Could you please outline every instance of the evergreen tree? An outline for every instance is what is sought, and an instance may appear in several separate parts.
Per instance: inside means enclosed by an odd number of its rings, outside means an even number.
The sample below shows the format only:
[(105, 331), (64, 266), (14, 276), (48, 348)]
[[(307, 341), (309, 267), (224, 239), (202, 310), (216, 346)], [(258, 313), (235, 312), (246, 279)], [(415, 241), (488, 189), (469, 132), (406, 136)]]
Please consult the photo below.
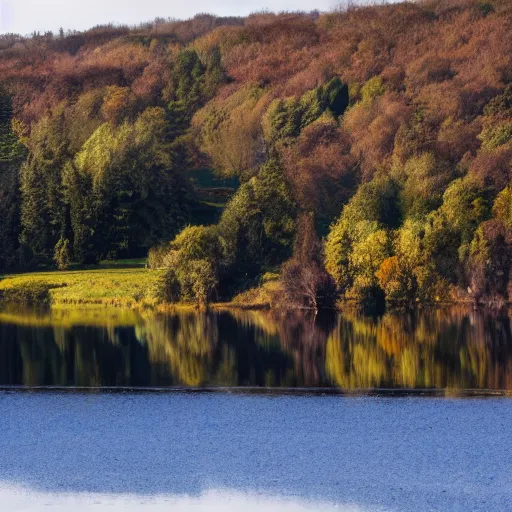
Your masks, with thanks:
[(8, 94), (0, 88), (0, 271), (12, 269), (19, 265), (20, 252), (19, 248), (20, 222), (20, 207), (21, 199), (19, 189), (19, 174), (20, 166), (26, 154), (26, 150), (13, 132), (11, 125), (13, 116), (12, 103)]
[(44, 118), (33, 128), (29, 142), (29, 155), (21, 170), (21, 191), (22, 195), (21, 214), (22, 231), (21, 236), (21, 243), (31, 257), (32, 262), (49, 263), (53, 258), (56, 245), (65, 230), (66, 212), (63, 200), (61, 183), (63, 167), (69, 158), (65, 122), (65, 106), (60, 106), (52, 115)]

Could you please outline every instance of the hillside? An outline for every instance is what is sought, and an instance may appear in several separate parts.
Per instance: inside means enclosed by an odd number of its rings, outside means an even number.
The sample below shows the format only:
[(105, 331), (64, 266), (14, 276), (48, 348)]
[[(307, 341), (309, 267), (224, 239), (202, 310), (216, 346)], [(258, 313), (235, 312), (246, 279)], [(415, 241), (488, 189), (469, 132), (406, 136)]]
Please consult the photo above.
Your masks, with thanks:
[(22, 271), (145, 256), (150, 251), (149, 265), (168, 268), (162, 295), (167, 301), (225, 299), (267, 281), (279, 279), (277, 303), (315, 308), (330, 304), (337, 298), (369, 303), (384, 301), (398, 305), (458, 300), (505, 301), (512, 297), (512, 36), (512, 0), (436, 0), (349, 8), (329, 13), (254, 14), (246, 18), (219, 18), (203, 14), (183, 23), (160, 20), (135, 27), (97, 27), (85, 33), (35, 34), (30, 38), (0, 36), (0, 271)]

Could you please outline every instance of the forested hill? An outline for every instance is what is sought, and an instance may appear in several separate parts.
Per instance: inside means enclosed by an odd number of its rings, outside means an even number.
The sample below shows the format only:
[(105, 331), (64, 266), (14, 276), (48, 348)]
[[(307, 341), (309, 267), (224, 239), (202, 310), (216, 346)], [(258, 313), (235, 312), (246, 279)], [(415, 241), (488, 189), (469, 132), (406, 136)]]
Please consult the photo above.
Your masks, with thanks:
[[(165, 294), (169, 299), (227, 297), (280, 275), (279, 287), (289, 304), (312, 306), (330, 302), (336, 297), (366, 301), (384, 298), (393, 303), (433, 302), (449, 296), (509, 299), (512, 232), (512, 0), (437, 0), (350, 8), (330, 13), (255, 14), (245, 18), (223, 18), (201, 15), (183, 23), (160, 20), (134, 28), (107, 26), (81, 33), (35, 34), (29, 39), (9, 34), (0, 38), (0, 270), (11, 271), (78, 264), (150, 254), (151, 265), (170, 267)], [(208, 170), (238, 186), (222, 211), (229, 188), (217, 183), (206, 197), (198, 176), (211, 176)]]

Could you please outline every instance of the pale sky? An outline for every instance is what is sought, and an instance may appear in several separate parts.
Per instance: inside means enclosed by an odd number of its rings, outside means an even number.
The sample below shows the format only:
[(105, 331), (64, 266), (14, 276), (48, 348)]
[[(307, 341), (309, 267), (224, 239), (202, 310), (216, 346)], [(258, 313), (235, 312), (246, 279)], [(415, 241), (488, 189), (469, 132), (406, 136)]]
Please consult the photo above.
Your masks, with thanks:
[(43, 32), (49, 30), (56, 32), (59, 28), (83, 30), (99, 24), (111, 22), (127, 24), (137, 24), (144, 21), (150, 21), (156, 17), (169, 17), (182, 19), (191, 17), (198, 13), (208, 13), (220, 15), (246, 15), (252, 12), (263, 10), (279, 11), (286, 10), (329, 10), (339, 2), (331, 0), (156, 0), (0, 0), (0, 33), (14, 32), (24, 35), (37, 31)]

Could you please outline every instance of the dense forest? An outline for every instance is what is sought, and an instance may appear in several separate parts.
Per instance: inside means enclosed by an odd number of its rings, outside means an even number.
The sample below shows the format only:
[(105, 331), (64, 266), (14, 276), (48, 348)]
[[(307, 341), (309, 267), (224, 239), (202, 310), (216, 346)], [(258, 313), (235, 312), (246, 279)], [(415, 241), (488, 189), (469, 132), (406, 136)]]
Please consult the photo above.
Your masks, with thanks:
[(512, 0), (429, 0), (374, 6), (353, 6), (328, 13), (258, 13), (245, 18), (221, 18), (203, 14), (187, 21), (157, 20), (137, 27), (103, 26), (81, 33), (35, 33), (30, 37), (0, 36), (0, 272), (94, 264), (101, 260), (143, 257), (149, 253), (149, 266), (167, 269), (160, 293), (165, 300), (225, 300), (259, 286), (277, 295), (274, 303), (315, 308), (341, 300), (402, 305), (450, 300), (505, 301), (512, 297)]

